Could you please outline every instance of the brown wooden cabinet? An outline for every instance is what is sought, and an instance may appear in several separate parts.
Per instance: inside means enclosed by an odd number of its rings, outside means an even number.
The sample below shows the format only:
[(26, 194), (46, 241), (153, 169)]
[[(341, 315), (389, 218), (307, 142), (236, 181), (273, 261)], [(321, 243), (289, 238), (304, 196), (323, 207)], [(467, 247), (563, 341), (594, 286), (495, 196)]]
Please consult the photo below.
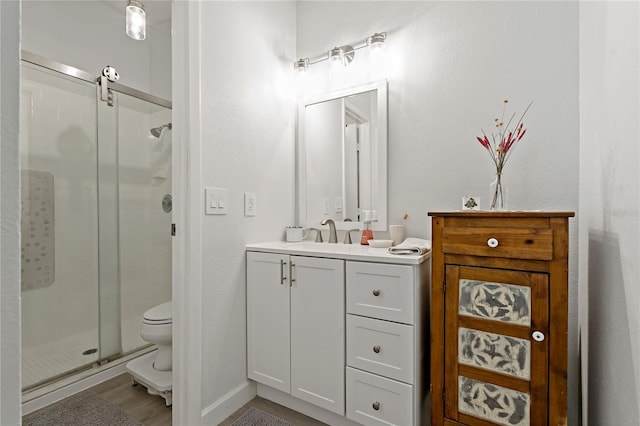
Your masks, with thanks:
[(542, 425), (567, 425), (567, 399), (568, 219), (575, 213), (568, 212), (429, 212), (432, 221), (431, 392), (431, 425), (505, 425), (509, 426)]

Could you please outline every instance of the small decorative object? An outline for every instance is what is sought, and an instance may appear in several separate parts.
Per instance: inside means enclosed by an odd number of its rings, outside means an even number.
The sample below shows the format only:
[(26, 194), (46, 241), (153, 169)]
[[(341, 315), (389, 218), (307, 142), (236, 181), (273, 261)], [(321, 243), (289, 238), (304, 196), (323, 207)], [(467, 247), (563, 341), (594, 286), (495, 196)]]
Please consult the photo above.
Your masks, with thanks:
[(507, 208), (506, 201), (506, 191), (502, 180), (503, 176), (503, 169), (506, 162), (510, 156), (516, 144), (522, 139), (526, 132), (522, 121), (532, 103), (528, 105), (518, 120), (514, 123), (515, 113), (510, 116), (505, 124), (505, 116), (506, 106), (509, 101), (505, 98), (503, 109), (502, 118), (494, 118), (496, 133), (491, 132), (491, 141), (487, 136), (484, 130), (482, 130), (482, 135), (476, 138), (489, 153), (496, 167), (496, 180), (490, 184), (490, 210), (504, 210)]
[(286, 242), (300, 242), (306, 239), (308, 235), (308, 229), (298, 226), (290, 226), (285, 228), (286, 234)]
[(389, 233), (394, 246), (400, 244), (404, 239), (405, 227), (402, 223), (398, 225), (389, 225)]
[(470, 196), (464, 196), (462, 199), (462, 210), (480, 210), (480, 203), (481, 199), (480, 197)]

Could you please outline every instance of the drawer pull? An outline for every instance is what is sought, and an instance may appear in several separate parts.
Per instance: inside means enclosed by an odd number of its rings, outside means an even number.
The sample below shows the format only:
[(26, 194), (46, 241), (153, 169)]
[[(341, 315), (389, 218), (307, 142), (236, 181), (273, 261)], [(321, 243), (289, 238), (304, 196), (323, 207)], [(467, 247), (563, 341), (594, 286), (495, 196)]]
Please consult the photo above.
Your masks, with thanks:
[(540, 342), (544, 341), (545, 339), (545, 334), (539, 331), (535, 331), (532, 333), (532, 337), (535, 341)]
[(287, 279), (287, 278), (284, 273), (284, 268), (286, 264), (286, 262), (285, 261), (281, 259), (280, 262), (280, 266), (281, 278), (280, 276), (281, 283), (279, 284), (283, 285), (285, 280)]
[(378, 289), (374, 289), (373, 291), (373, 295), (376, 296), (376, 297), (380, 295), (380, 290)]
[(379, 345), (375, 345), (373, 348), (373, 350), (375, 353), (379, 353), (381, 348)]
[(378, 402), (374, 402), (372, 405), (373, 409), (377, 411), (380, 409), (380, 403)]
[(491, 239), (487, 240), (487, 245), (492, 248), (494, 248), (498, 246), (499, 244), (498, 240), (495, 238), (489, 238)]

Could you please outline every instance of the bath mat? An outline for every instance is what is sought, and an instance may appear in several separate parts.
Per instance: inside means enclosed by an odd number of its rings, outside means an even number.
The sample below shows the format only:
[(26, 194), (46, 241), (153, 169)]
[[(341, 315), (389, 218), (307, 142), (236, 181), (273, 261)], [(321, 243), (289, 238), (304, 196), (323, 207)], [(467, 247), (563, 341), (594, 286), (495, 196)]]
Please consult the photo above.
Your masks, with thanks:
[(293, 426), (292, 424), (285, 420), (254, 407), (251, 407), (236, 420), (233, 422), (232, 426)]
[(132, 418), (115, 405), (92, 391), (85, 391), (80, 393), (48, 407), (38, 412), (24, 416), (22, 423), (23, 426), (76, 426), (82, 425), (101, 426), (143, 426), (143, 424)]
[(22, 170), (21, 175), (21, 285), (22, 291), (46, 287), (54, 283), (55, 267), (54, 210), (54, 177), (53, 173), (31, 170)]

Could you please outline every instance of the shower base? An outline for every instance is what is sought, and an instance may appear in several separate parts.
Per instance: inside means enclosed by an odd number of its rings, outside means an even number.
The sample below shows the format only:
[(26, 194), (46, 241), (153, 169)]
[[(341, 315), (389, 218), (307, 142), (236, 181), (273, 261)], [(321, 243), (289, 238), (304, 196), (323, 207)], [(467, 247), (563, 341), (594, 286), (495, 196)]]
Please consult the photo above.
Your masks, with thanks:
[[(91, 367), (91, 365), (98, 361), (99, 352), (97, 351), (99, 339), (97, 329), (87, 332), (69, 336), (59, 340), (36, 346), (22, 348), (22, 387), (26, 390), (55, 380), (59, 378)], [(122, 353), (130, 353), (149, 344), (140, 337), (139, 328), (141, 317), (137, 316), (123, 321), (121, 326), (122, 340)]]
[(97, 331), (94, 331), (75, 335), (35, 347), (23, 347), (22, 354), (22, 387), (27, 389), (77, 369), (89, 366), (97, 361), (98, 357), (97, 351), (83, 355), (86, 351), (97, 349), (98, 335)]
[(126, 363), (134, 359), (144, 355), (155, 349), (150, 346), (102, 365), (95, 365), (72, 375), (68, 375), (56, 381), (40, 387), (27, 391), (23, 392), (22, 397), (22, 415), (28, 414), (70, 396), (80, 392), (119, 375), (127, 372), (126, 367)]

